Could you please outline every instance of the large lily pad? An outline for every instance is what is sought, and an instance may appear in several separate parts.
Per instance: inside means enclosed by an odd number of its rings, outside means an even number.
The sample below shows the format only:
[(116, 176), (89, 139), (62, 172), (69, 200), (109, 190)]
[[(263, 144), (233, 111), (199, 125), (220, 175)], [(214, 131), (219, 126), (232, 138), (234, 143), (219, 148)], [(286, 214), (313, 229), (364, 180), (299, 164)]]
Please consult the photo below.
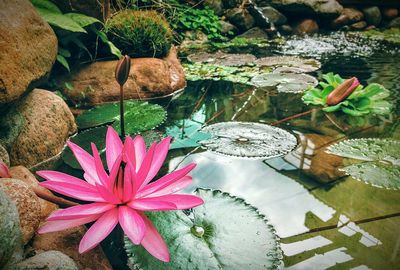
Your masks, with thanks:
[(225, 66), (239, 66), (254, 65), (254, 61), (257, 60), (255, 56), (251, 54), (234, 54), (226, 53), (219, 51), (215, 53), (201, 52), (192, 54), (187, 57), (190, 62), (197, 63), (202, 63), (218, 65)]
[(211, 139), (200, 141), (201, 144), (211, 151), (230, 156), (233, 156), (249, 158), (271, 158), (281, 156), (286, 154), (293, 150), (297, 144), (297, 140), (295, 136), (288, 132), (280, 128), (258, 123), (246, 122), (221, 122), (203, 128), (202, 131), (210, 133), (213, 137)]
[(300, 93), (306, 90), (307, 88), (316, 86), (318, 83), (317, 79), (309, 75), (304, 74), (286, 73), (275, 73), (271, 74), (261, 74), (256, 76), (251, 79), (251, 83), (257, 87), (259, 87), (273, 90), (277, 90), (278, 92), (293, 93)]
[(307, 59), (294, 56), (275, 56), (271, 57), (258, 58), (255, 62), (256, 65), (262, 67), (270, 67), (274, 69), (280, 68), (282, 70), (286, 70), (284, 68), (291, 68), (290, 70), (295, 73), (303, 73), (312, 72), (317, 70), (321, 68), (321, 64), (318, 60), (312, 59)]
[[(107, 128), (108, 127), (104, 126), (94, 128), (85, 130), (79, 133), (75, 136), (70, 139), (70, 140), (84, 149), (88, 152), (92, 153), (91, 143), (94, 143), (99, 151), (99, 152), (104, 164), (106, 164), (105, 150), (106, 146), (106, 136)], [(164, 137), (162, 133), (154, 130), (149, 130), (142, 133), (141, 134), (145, 141), (147, 146), (151, 145), (153, 142), (160, 141)], [(71, 167), (75, 169), (81, 169), (79, 164), (73, 154), (71, 150), (67, 147), (62, 154), (62, 158), (65, 163)]]
[[(125, 110), (124, 114), (125, 118), (125, 130), (127, 134), (135, 134), (146, 130), (153, 129), (165, 121), (166, 117), (166, 111), (160, 106), (156, 104), (151, 104), (147, 102), (131, 101), (125, 101), (124, 106)], [(106, 105), (97, 106), (79, 115), (76, 120), (80, 129), (84, 129), (98, 126), (106, 124), (112, 124), (114, 128), (118, 131), (120, 130), (120, 110), (119, 103), (104, 104)]]
[(361, 162), (344, 167), (343, 170), (354, 178), (370, 184), (374, 186), (392, 189), (400, 189), (400, 141), (388, 139), (367, 138), (369, 139), (353, 139), (344, 141), (333, 145), (328, 148), (329, 152), (340, 156), (359, 160)]
[(205, 201), (204, 205), (194, 208), (188, 216), (182, 211), (146, 213), (164, 238), (171, 254), (171, 259), (170, 263), (164, 263), (154, 258), (141, 246), (136, 246), (126, 239), (125, 245), (129, 258), (128, 266), (133, 270), (174, 269), (197, 269), (201, 270), (218, 269), (234, 270), (253, 269), (280, 269), (282, 255), (277, 237), (272, 226), (267, 223), (264, 216), (260, 215), (257, 209), (246, 203), (242, 200), (220, 191), (199, 190), (195, 193)]

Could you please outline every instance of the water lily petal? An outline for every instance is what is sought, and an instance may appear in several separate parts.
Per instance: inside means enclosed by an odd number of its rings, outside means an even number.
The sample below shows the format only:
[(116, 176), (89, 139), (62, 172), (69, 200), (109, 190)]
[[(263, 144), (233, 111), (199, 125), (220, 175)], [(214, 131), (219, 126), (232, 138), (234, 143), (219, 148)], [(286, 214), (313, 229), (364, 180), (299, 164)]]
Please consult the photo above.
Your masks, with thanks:
[(152, 193), (145, 198), (152, 197), (156, 197), (170, 194), (175, 193), (183, 189), (192, 184), (192, 177), (187, 175), (182, 178), (172, 183), (167, 186)]
[(47, 219), (47, 221), (63, 220), (76, 219), (83, 218), (89, 216), (101, 214), (111, 209), (116, 207), (117, 206), (112, 204), (106, 203), (89, 203), (91, 204), (79, 205), (75, 206), (64, 209), (60, 209), (53, 212)]
[(130, 207), (125, 206), (121, 206), (120, 208), (119, 206), (119, 222), (123, 230), (128, 237), (133, 243), (137, 245), (141, 242), (144, 237), (146, 229), (146, 227), (145, 223), (143, 219), (135, 210), (130, 208)]
[[(169, 195), (166, 195), (157, 197), (147, 198), (138, 199), (133, 202), (141, 202), (145, 205), (147, 205), (151, 203), (155, 204), (158, 203), (162, 206), (162, 203), (170, 203), (175, 205), (176, 207), (175, 209), (181, 210), (188, 209), (198, 206), (204, 203), (204, 201), (199, 197), (194, 195), (180, 194), (173, 194)], [(171, 209), (165, 209), (166, 210), (173, 210)], [(160, 210), (164, 210), (164, 209), (160, 209)]]
[(166, 158), (170, 144), (171, 139), (172, 138), (168, 137), (164, 139), (158, 144), (156, 146), (150, 169), (142, 185), (142, 186), (147, 184), (154, 178), (161, 168)]
[(196, 165), (197, 164), (191, 163), (183, 168), (172, 172), (162, 177), (156, 181), (151, 183), (144, 187), (142, 187), (136, 196), (137, 198), (151, 196), (150, 194), (157, 191), (162, 189), (174, 183), (174, 182), (179, 180), (185, 176), (192, 170), (193, 170)]
[(100, 157), (99, 153), (95, 144), (93, 143), (91, 143), (92, 150), (95, 163), (96, 171), (99, 179), (103, 186), (108, 187), (108, 176), (105, 170)]
[(109, 126), (107, 131), (106, 138), (106, 155), (107, 165), (110, 172), (114, 164), (117, 159), (121, 154), (123, 149), (123, 145), (121, 140), (117, 132), (110, 126)]
[(11, 176), (7, 165), (0, 160), (0, 178), (11, 178)]
[(125, 166), (124, 177), (123, 194), (122, 199), (124, 202), (129, 201), (132, 197), (133, 199), (133, 182), (131, 170), (134, 168), (128, 164), (127, 164), (126, 168)]
[(46, 222), (45, 225), (41, 226), (38, 231), (39, 234), (42, 234), (52, 232), (60, 231), (78, 226), (91, 222), (92, 222), (97, 219), (102, 215), (100, 214), (98, 215), (91, 215), (86, 217), (68, 220), (64, 220), (50, 221)]
[(117, 177), (120, 167), (122, 160), (122, 153), (117, 159), (114, 164), (110, 172), (109, 177), (107, 181), (108, 182), (108, 186), (111, 190), (114, 185), (117, 178)]
[(130, 202), (127, 205), (132, 208), (141, 211), (160, 211), (173, 210), (177, 210), (177, 206), (173, 203), (166, 201), (162, 201), (157, 199), (151, 198), (144, 198), (142, 199), (137, 199)]
[(99, 218), (97, 220), (88, 230), (83, 237), (80, 243), (79, 248), (79, 253), (83, 253), (90, 250), (96, 246), (105, 238), (109, 235), (118, 223), (118, 208), (114, 208), (105, 213)]
[(86, 201), (105, 202), (106, 200), (101, 196), (100, 195), (96, 188), (92, 187), (88, 188), (88, 187), (81, 186), (73, 184), (64, 183), (60, 182), (48, 181), (43, 181), (45, 182), (40, 182), (39, 185), (40, 185), (63, 195), (80, 200)]
[(121, 203), (121, 201), (111, 189), (107, 189), (107, 188), (101, 185), (96, 185), (96, 187), (99, 193), (103, 199), (109, 203), (113, 204), (117, 204)]
[(67, 144), (73, 153), (78, 162), (81, 166), (85, 173), (84, 176), (85, 180), (89, 183), (93, 185), (97, 182), (98, 182), (95, 165), (94, 158), (82, 148), (70, 141), (68, 141)]
[(141, 216), (145, 222), (146, 228), (146, 232), (141, 244), (150, 254), (160, 260), (165, 262), (169, 262), (170, 260), (170, 255), (166, 244), (162, 237), (158, 232), (157, 230), (148, 218), (143, 214)]
[(139, 135), (133, 139), (134, 150), (136, 167), (136, 172), (138, 172), (146, 155), (146, 145), (144, 139)]
[(152, 161), (154, 156), (154, 152), (156, 147), (156, 144), (152, 144), (149, 149), (143, 161), (137, 174), (137, 180), (136, 184), (139, 191), (148, 174), (151, 167)]

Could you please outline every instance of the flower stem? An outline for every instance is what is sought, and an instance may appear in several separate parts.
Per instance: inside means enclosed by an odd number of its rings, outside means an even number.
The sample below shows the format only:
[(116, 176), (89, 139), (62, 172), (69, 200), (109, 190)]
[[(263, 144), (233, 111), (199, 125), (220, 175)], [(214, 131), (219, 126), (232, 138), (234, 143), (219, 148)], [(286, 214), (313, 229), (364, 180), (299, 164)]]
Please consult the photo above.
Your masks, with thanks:
[(46, 192), (46, 191), (44, 188), (40, 187), (33, 187), (32, 189), (37, 196), (42, 199), (53, 203), (56, 204), (61, 207), (69, 207), (78, 205), (78, 203), (67, 200), (62, 198), (55, 195), (50, 192)]
[(120, 85), (120, 126), (121, 126), (120, 130), (120, 134), (121, 138), (125, 138), (124, 114), (124, 100), (123, 85)]
[(309, 114), (315, 111), (319, 111), (323, 108), (316, 108), (318, 109), (313, 109), (294, 115), (290, 116), (280, 120), (274, 122), (270, 124), (270, 125), (274, 126), (285, 122), (302, 116)]

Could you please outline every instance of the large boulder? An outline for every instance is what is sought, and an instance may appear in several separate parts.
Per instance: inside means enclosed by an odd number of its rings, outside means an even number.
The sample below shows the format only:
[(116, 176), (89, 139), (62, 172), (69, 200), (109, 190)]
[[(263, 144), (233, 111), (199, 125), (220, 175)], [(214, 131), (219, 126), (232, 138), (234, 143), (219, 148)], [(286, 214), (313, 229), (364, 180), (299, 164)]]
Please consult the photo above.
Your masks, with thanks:
[(300, 35), (305, 34), (311, 34), (316, 33), (319, 31), (319, 27), (316, 21), (312, 19), (304, 19), (296, 24), (294, 28), (294, 31), (295, 33)]
[(379, 8), (376, 6), (371, 6), (373, 7), (369, 7), (365, 8), (362, 10), (364, 14), (366, 22), (371, 25), (377, 26), (381, 23), (382, 19), (382, 15)]
[(262, 14), (267, 18), (268, 18), (269, 22), (274, 24), (278, 26), (281, 25), (285, 24), (287, 21), (287, 17), (273, 7), (262, 7), (261, 10)]
[[(131, 60), (131, 68), (129, 76), (124, 88), (124, 95), (126, 99), (144, 99), (163, 96), (170, 94), (185, 87), (186, 83), (183, 69), (177, 57), (176, 51), (173, 47), (167, 57), (163, 59), (153, 58), (136, 58)], [(73, 89), (64, 89), (64, 94), (74, 102), (81, 104), (93, 105), (107, 102), (118, 101), (120, 92), (119, 85), (115, 80), (114, 74), (117, 61), (103, 61), (93, 63), (86, 66), (66, 77), (62, 81), (68, 81), (73, 85)]]
[(7, 112), (0, 124), (0, 140), (9, 152), (11, 165), (23, 165), (29, 168), (60, 153), (63, 148), (68, 137), (74, 133), (77, 129), (73, 115), (64, 100), (55, 94), (49, 91), (39, 89), (35, 89), (25, 97), (17, 102), (13, 108)]
[(359, 10), (355, 8), (344, 8), (342, 12), (342, 15), (348, 16), (349, 22), (354, 23), (358, 22), (364, 19), (364, 14)]
[(336, 0), (271, 0), (271, 4), (275, 7), (285, 12), (300, 13), (304, 14), (317, 15), (328, 17), (336, 17), (342, 12), (343, 8)]
[(7, 263), (11, 259), (14, 252), (19, 246), (22, 246), (22, 236), (20, 228), (19, 218), (18, 211), (14, 202), (8, 197), (4, 191), (0, 187), (0, 269), (3, 269)]
[(83, 226), (73, 228), (57, 232), (48, 233), (42, 234), (37, 234), (33, 240), (32, 245), (36, 250), (42, 250), (46, 251), (51, 250), (56, 250), (61, 252), (67, 255), (73, 259), (76, 263), (80, 269), (105, 270), (111, 270), (112, 268), (100, 246), (99, 246), (81, 255), (78, 251), (79, 244), (82, 238), (86, 231), (86, 228)]
[(243, 32), (250, 29), (251, 28), (255, 25), (255, 21), (253, 17), (249, 12), (247, 9), (239, 8), (233, 8), (226, 11), (226, 17), (229, 21), (231, 23), (236, 26), (239, 30)]
[(6, 149), (0, 144), (0, 161), (7, 165), (8, 167), (10, 164), (10, 162), (8, 153)]
[(39, 201), (39, 199), (29, 186), (17, 179), (7, 178), (2, 178), (0, 182), (0, 189), (4, 191), (11, 199), (15, 204), (18, 210), (20, 223), (23, 239), (23, 243), (25, 244), (32, 238), (39, 226), (40, 222), (41, 207)]
[(55, 61), (57, 53), (57, 39), (52, 29), (42, 18), (28, 0), (13, 0), (15, 1), (0, 0), (0, 31), (1, 35), (0, 44), (0, 104), (8, 103), (17, 99), (25, 92), (30, 90), (47, 79), (47, 77)]
[(42, 269), (51, 270), (78, 270), (78, 267), (72, 259), (66, 255), (58, 251), (46, 251), (48, 252), (43, 252), (36, 255), (16, 264), (14, 270), (44, 270)]

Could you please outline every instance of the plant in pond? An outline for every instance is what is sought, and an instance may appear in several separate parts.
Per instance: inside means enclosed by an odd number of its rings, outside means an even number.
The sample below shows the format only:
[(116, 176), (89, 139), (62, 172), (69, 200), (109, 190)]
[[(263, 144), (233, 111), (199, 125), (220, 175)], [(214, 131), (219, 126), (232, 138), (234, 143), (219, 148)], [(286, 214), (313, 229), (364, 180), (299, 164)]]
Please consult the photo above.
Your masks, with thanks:
[(171, 47), (173, 39), (172, 31), (163, 16), (154, 11), (126, 10), (118, 13), (107, 21), (105, 30), (110, 40), (126, 54), (137, 57), (163, 57), (167, 55)]
[(330, 73), (323, 75), (324, 81), (319, 83), (320, 88), (310, 87), (304, 94), (302, 99), (307, 104), (323, 106), (323, 111), (328, 112), (332, 112), (341, 111), (352, 116), (361, 116), (369, 114), (384, 115), (389, 114), (392, 109), (392, 104), (386, 99), (390, 96), (390, 92), (383, 86), (377, 83), (373, 83), (365, 87), (358, 83), (358, 79), (354, 78), (346, 81), (337, 74)]
[(288, 73), (275, 73), (271, 74), (260, 74), (253, 77), (250, 82), (251, 84), (264, 89), (271, 90), (275, 90), (279, 92), (290, 93), (301, 93), (305, 90), (310, 87), (317, 86), (318, 82), (314, 77), (306, 74)]
[(99, 38), (104, 44), (108, 46), (111, 53), (119, 58), (123, 55), (113, 43), (109, 41), (106, 35), (103, 31), (98, 29), (98, 25), (103, 26), (102, 22), (95, 18), (78, 13), (69, 13), (63, 14), (59, 8), (52, 2), (48, 0), (30, 0), (40, 15), (51, 25), (57, 36), (59, 44), (57, 59), (57, 61), (70, 72), (70, 64), (73, 55), (81, 55), (83, 50), (93, 60), (93, 56), (89, 49), (82, 41), (84, 39), (84, 35), (93, 34)]
[(36, 173), (45, 179), (40, 185), (63, 195), (89, 203), (71, 207), (53, 212), (47, 219), (47, 223), (39, 229), (39, 233), (45, 233), (63, 230), (91, 222), (95, 222), (88, 230), (80, 242), (79, 253), (87, 252), (96, 246), (119, 224), (129, 239), (136, 245), (140, 244), (153, 256), (165, 262), (170, 260), (168, 249), (162, 237), (154, 226), (144, 213), (146, 211), (159, 211), (183, 209), (188, 209), (202, 204), (203, 200), (199, 196), (182, 194), (172, 194), (191, 184), (192, 180), (187, 174), (194, 168), (196, 164), (191, 164), (181, 169), (172, 172), (151, 183), (162, 166), (167, 155), (170, 142), (170, 138), (166, 138), (159, 143), (155, 143), (146, 151), (145, 142), (141, 136), (137, 136), (133, 139), (128, 136), (123, 143), (113, 128), (109, 126), (106, 137), (106, 155), (108, 174), (103, 166), (97, 147), (92, 143), (92, 156), (73, 142), (67, 143), (84, 171), (84, 180), (56, 171), (40, 171)]
[[(205, 203), (194, 209), (188, 214), (180, 211), (151, 213), (148, 218), (157, 226), (171, 250), (171, 260), (170, 264), (164, 264), (148, 255), (141, 246), (135, 246), (126, 238), (125, 247), (129, 256), (128, 266), (133, 270), (138, 269), (229, 269), (233, 270), (252, 269), (280, 269), (282, 265), (282, 253), (279, 246), (279, 242), (274, 230), (267, 222), (264, 216), (260, 215), (258, 211), (243, 200), (217, 190), (213, 191), (200, 189), (195, 192), (204, 199)], [(233, 215), (235, 219), (232, 223), (225, 218), (227, 213)]]
[(356, 32), (349, 33), (350, 36), (355, 36), (374, 40), (383, 41), (393, 45), (399, 45), (400, 43), (400, 29), (398, 28), (391, 28), (381, 31), (382, 30), (371, 29), (366, 31)]
[(349, 165), (343, 168), (343, 170), (354, 178), (365, 182), (375, 186), (390, 189), (400, 189), (400, 141), (388, 139), (383, 139), (369, 138), (367, 139), (354, 139), (348, 140), (332, 145), (328, 148), (328, 152), (334, 154), (344, 157), (359, 160), (354, 164)]

